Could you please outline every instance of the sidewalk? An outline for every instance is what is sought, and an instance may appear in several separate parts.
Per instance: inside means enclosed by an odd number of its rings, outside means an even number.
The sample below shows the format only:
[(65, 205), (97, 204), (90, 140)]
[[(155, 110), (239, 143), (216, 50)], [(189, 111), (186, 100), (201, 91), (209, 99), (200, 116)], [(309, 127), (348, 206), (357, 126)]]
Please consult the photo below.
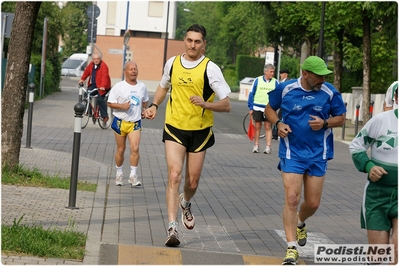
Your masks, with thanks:
[[(249, 142), (244, 134), (216, 134), (216, 145), (208, 150), (200, 185), (193, 201), (193, 211), (196, 217), (196, 227), (192, 232), (180, 227), (181, 246), (177, 248), (165, 248), (167, 217), (165, 199), (165, 186), (167, 182), (166, 164), (161, 139), (162, 130), (144, 126), (140, 148), (139, 175), (143, 184), (143, 188), (132, 188), (128, 185), (117, 187), (113, 184), (115, 175), (114, 162), (115, 146), (113, 132), (90, 124), (82, 131), (79, 167), (79, 179), (98, 184), (97, 192), (77, 192), (76, 209), (68, 209), (69, 190), (21, 187), (2, 185), (2, 223), (10, 223), (24, 215), (22, 222), (29, 224), (41, 224), (46, 227), (66, 228), (72, 220), (76, 225), (75, 229), (87, 233), (86, 255), (83, 261), (73, 261), (53, 258), (47, 259), (32, 257), (2, 256), (2, 264), (112, 264), (281, 264), (286, 246), (281, 214), (284, 201), (284, 193), (280, 172), (276, 169), (278, 142), (272, 141), (273, 155), (250, 154)], [(367, 243), (366, 231), (360, 229), (359, 215), (365, 175), (358, 172), (352, 164), (347, 143), (336, 140), (335, 159), (330, 162), (324, 189), (322, 203), (317, 213), (307, 221), (308, 233), (308, 245), (299, 249), (301, 264), (313, 264), (313, 248), (315, 244)], [(20, 163), (29, 168), (38, 168), (41, 172), (67, 177), (71, 175), (71, 166), (73, 139), (73, 107), (77, 99), (76, 88), (63, 88), (63, 90), (35, 103), (31, 148), (25, 148), (26, 132), (26, 115), (20, 158)], [(123, 173), (129, 172), (126, 162)], [(340, 139), (341, 130), (337, 132), (336, 139)]]

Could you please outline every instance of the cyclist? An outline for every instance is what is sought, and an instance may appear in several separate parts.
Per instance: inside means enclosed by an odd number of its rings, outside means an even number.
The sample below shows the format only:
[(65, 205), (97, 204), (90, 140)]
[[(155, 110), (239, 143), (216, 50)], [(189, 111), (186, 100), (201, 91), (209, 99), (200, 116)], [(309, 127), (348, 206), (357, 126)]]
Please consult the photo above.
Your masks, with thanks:
[(109, 118), (107, 112), (107, 107), (106, 103), (105, 98), (106, 93), (110, 90), (111, 86), (111, 80), (109, 75), (109, 71), (108, 67), (105, 62), (102, 61), (101, 56), (97, 53), (93, 53), (92, 57), (93, 61), (89, 63), (84, 72), (79, 82), (79, 83), (83, 83), (89, 76), (90, 78), (88, 82), (88, 90), (90, 91), (98, 87), (98, 91), (92, 93), (92, 96), (99, 94), (97, 98), (98, 103), (100, 108), (100, 112), (105, 124)]

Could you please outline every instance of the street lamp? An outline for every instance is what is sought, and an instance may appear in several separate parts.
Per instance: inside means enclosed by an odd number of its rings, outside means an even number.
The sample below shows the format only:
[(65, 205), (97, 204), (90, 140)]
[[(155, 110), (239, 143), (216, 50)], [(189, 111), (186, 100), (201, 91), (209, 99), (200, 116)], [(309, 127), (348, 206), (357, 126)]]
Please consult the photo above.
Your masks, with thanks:
[(168, 40), (168, 27), (169, 17), (169, 13), (170, 1), (168, 1), (167, 10), (167, 15), (166, 26), (165, 39), (164, 50), (163, 67), (163, 69), (166, 63), (167, 52)]

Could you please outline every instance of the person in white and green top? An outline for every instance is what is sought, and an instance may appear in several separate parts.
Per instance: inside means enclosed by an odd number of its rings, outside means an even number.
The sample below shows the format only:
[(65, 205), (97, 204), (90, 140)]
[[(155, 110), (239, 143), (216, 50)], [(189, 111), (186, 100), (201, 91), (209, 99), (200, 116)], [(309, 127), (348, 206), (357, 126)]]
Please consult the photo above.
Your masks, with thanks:
[[(369, 120), (363, 127), (351, 143), (349, 148), (354, 164), (359, 171), (368, 173), (367, 181), (364, 190), (361, 212), (361, 227), (367, 229), (368, 240), (369, 244), (394, 244), (395, 248), (394, 254), (395, 264), (397, 264), (398, 220), (398, 110), (397, 105), (395, 109), (380, 113)], [(394, 91), (394, 96), (396, 104), (398, 103), (398, 87)], [(367, 152), (370, 147), (370, 157)]]
[(386, 111), (394, 109), (398, 107), (397, 103), (395, 103), (394, 97), (394, 93), (396, 89), (398, 86), (398, 81), (396, 81), (392, 83), (387, 90), (386, 95), (384, 101), (383, 107), (384, 111)]

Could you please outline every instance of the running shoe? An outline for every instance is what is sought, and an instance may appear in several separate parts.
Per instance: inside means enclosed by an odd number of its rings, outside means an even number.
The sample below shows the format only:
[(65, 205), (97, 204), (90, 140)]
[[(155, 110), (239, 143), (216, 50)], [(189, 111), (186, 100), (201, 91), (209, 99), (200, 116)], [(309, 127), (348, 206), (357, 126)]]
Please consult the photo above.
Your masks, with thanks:
[(299, 254), (296, 247), (294, 246), (292, 246), (287, 248), (286, 255), (283, 261), (282, 265), (296, 265), (297, 262), (299, 257)]
[(271, 154), (271, 146), (266, 146), (266, 147), (263, 153), (266, 154)]
[(253, 149), (253, 153), (259, 153), (259, 146), (258, 145), (254, 145)]
[(128, 181), (132, 186), (133, 187), (141, 187), (142, 185), (140, 181), (138, 179), (137, 175), (134, 175), (130, 176)]
[(180, 206), (182, 210), (182, 222), (185, 228), (189, 230), (191, 230), (194, 228), (195, 224), (195, 218), (191, 211), (191, 203), (189, 203), (188, 207), (183, 207), (183, 192), (179, 197)]
[(123, 186), (123, 173), (118, 174), (117, 172), (115, 182), (116, 187), (117, 186)]
[(165, 243), (166, 246), (173, 247), (178, 246), (180, 243), (178, 236), (177, 228), (174, 226), (173, 226), (169, 228), (167, 232), (167, 237)]
[(297, 227), (296, 232), (296, 239), (299, 246), (305, 246), (307, 241), (307, 232), (305, 222), (302, 227)]

